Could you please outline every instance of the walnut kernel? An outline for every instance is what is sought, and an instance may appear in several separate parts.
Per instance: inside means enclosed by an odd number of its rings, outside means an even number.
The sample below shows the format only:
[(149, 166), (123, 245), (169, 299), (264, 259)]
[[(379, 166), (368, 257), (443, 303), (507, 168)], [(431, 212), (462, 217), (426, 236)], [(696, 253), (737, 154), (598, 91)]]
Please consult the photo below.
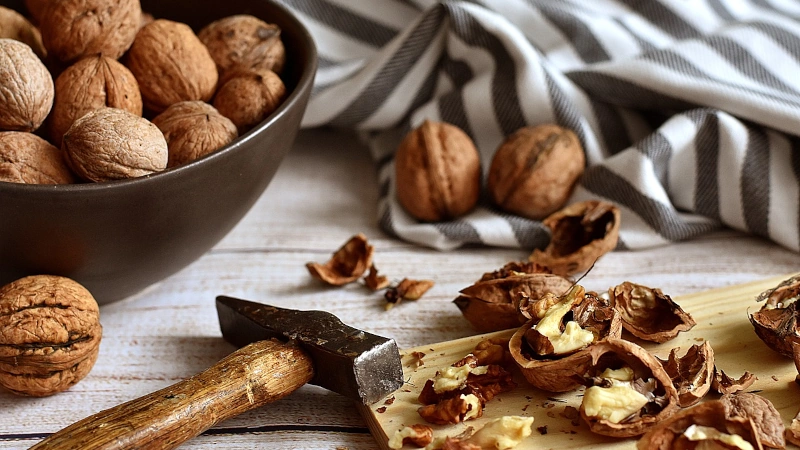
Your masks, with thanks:
[(286, 88), (279, 76), (267, 68), (258, 70), (236, 72), (227, 77), (221, 84), (214, 99), (213, 103), (220, 113), (231, 120), (237, 127), (241, 135), (258, 124), (279, 107), (286, 95)]
[(225, 77), (227, 73), (239, 70), (270, 70), (276, 73), (281, 73), (286, 59), (285, 50), (281, 37), (281, 29), (276, 25), (267, 23), (260, 19), (250, 15), (241, 14), (226, 17), (212, 22), (199, 31), (198, 37), (208, 49), (217, 66), (220, 76)]
[(54, 85), (52, 77), (45, 66), (28, 45), (13, 39), (0, 39), (0, 130), (19, 131), (33, 131), (39, 128), (51, 110), (54, 96)]
[(30, 133), (9, 131), (11, 132), (0, 132), (0, 181), (33, 184), (67, 184), (75, 182), (75, 178), (64, 160), (62, 151), (40, 137)]
[(168, 144), (169, 152), (168, 167), (173, 167), (190, 162), (215, 151), (233, 141), (238, 135), (237, 128), (232, 122), (217, 111), (213, 106), (201, 101), (184, 101), (172, 105), (163, 112), (153, 119), (153, 123), (162, 131)]

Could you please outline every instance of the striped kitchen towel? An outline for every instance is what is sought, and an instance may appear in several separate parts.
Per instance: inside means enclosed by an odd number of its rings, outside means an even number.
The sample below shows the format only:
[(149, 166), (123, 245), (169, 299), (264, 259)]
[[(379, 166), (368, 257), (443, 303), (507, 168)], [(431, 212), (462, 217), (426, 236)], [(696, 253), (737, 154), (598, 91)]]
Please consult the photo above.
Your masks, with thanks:
[(541, 223), (499, 211), (486, 198), (467, 216), (441, 223), (420, 223), (405, 213), (394, 198), (393, 153), (405, 133), (426, 119), (446, 121), (462, 128), (473, 138), (481, 154), (485, 174), (495, 150), (505, 137), (524, 125), (553, 122), (574, 130), (583, 142), (588, 167), (570, 202), (593, 198), (608, 200), (622, 208), (621, 248), (642, 248), (687, 239), (724, 226), (766, 237), (789, 249), (800, 250), (800, 3), (792, 0), (487, 0), (463, 1), (403, 0), (281, 0), (308, 26), (319, 47), (320, 66), (304, 127), (328, 125), (359, 130), (368, 143), (378, 167), (381, 192), (378, 220), (386, 230), (406, 240), (444, 250), (468, 244), (531, 248), (545, 246), (550, 236)]

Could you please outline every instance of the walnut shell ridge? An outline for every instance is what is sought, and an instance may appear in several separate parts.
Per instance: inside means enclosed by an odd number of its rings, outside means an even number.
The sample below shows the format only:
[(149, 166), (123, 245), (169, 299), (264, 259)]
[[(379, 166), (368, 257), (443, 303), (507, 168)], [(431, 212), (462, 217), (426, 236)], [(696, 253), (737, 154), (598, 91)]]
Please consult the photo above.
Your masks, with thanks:
[(0, 130), (21, 131), (33, 131), (39, 128), (51, 110), (54, 97), (54, 85), (52, 77), (45, 66), (28, 45), (12, 39), (0, 39)]
[(257, 70), (266, 69), (278, 73), (282, 72), (286, 59), (285, 48), (281, 39), (281, 29), (276, 25), (267, 23), (256, 17), (244, 14), (225, 17), (209, 24), (198, 33), (199, 39), (205, 44), (216, 64), (222, 78), (226, 73), (239, 70)]
[(0, 181), (31, 184), (67, 184), (75, 182), (75, 178), (64, 160), (61, 150), (40, 137), (30, 133), (10, 131), (8, 132), (0, 132)]
[(153, 123), (162, 131), (167, 142), (169, 151), (168, 167), (173, 167), (190, 162), (215, 151), (231, 142), (238, 137), (237, 129), (233, 122), (218, 112), (213, 106), (201, 101), (186, 101), (174, 104), (153, 119)]

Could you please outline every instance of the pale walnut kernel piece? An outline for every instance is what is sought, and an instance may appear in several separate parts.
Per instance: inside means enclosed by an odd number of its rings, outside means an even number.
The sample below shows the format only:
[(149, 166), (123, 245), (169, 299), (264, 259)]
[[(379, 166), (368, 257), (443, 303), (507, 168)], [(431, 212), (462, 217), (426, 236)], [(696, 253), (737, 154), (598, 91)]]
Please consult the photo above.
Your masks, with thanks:
[(28, 45), (40, 58), (44, 59), (46, 55), (46, 51), (43, 46), (40, 32), (36, 27), (23, 16), (14, 10), (6, 7), (0, 6), (0, 38), (7, 38), (20, 41)]
[(0, 130), (15, 131), (33, 131), (39, 128), (51, 110), (54, 96), (54, 83), (49, 71), (28, 45), (13, 39), (0, 39)]
[(98, 354), (102, 331), (99, 319), (99, 308), (94, 298), (83, 286), (68, 278), (46, 275), (24, 277), (0, 288), (0, 384), (15, 394), (31, 396), (46, 396), (68, 389), (87, 375), (95, 363)]
[(609, 294), (622, 321), (623, 328), (638, 338), (658, 343), (663, 343), (677, 336), (679, 332), (690, 330), (696, 323), (693, 318), (668, 296), (659, 289), (647, 287), (629, 282), (625, 282), (609, 290)]
[(365, 286), (371, 290), (375, 291), (387, 288), (391, 283), (388, 277), (379, 274), (377, 267), (373, 264), (372, 264), (366, 277), (364, 278)]
[(153, 123), (162, 131), (167, 142), (169, 152), (168, 167), (174, 167), (191, 162), (215, 151), (230, 143), (239, 136), (236, 126), (209, 104), (201, 101), (186, 101), (173, 104), (153, 119)]
[(505, 368), (511, 367), (515, 362), (509, 351), (509, 338), (495, 337), (482, 340), (476, 345), (472, 353), (476, 359), (478, 365), (499, 365)]
[(573, 131), (554, 124), (524, 127), (516, 131), (502, 143), (494, 154), (487, 178), (487, 189), (494, 203), (504, 210), (535, 220), (542, 219), (564, 206), (580, 176), (584, 172), (585, 156), (580, 141)]
[(426, 405), (418, 408), (418, 414), (427, 422), (438, 425), (456, 424), (464, 421), (481, 417), (483, 413), (483, 405), (477, 396), (473, 394), (463, 394), (456, 397), (452, 397), (444, 399), (434, 404)]
[(126, 57), (126, 64), (138, 81), (145, 107), (159, 114), (172, 104), (182, 101), (198, 100), (209, 101), (214, 94), (218, 79), (216, 66), (208, 51), (187, 24), (162, 19), (157, 19), (140, 29)]
[(426, 292), (434, 286), (434, 281), (430, 280), (419, 280), (404, 278), (398, 285), (387, 289), (384, 295), (386, 302), (385, 309), (388, 310), (404, 300), (415, 301), (422, 297)]
[(388, 441), (388, 447), (392, 449), (400, 449), (405, 445), (409, 444), (418, 447), (425, 447), (433, 441), (433, 431), (431, 427), (423, 424), (415, 424), (413, 425), (404, 427), (396, 432)]
[(45, 48), (48, 50), (48, 54), (63, 62), (72, 62), (84, 56), (102, 55), (116, 60), (130, 48), (139, 28), (141, 9), (139, 0), (60, 0), (49, 2), (41, 19), (40, 27)]
[(740, 392), (733, 394), (725, 394), (719, 400), (726, 406), (726, 416), (730, 418), (740, 417), (752, 420), (761, 443), (765, 446), (773, 448), (784, 448), (786, 444), (784, 435), (785, 429), (781, 415), (770, 401), (764, 397), (752, 393)]
[(720, 370), (715, 367), (714, 370), (714, 375), (711, 386), (711, 389), (721, 394), (730, 394), (744, 390), (751, 386), (757, 379), (755, 375), (749, 372), (745, 371), (743, 375), (737, 380), (727, 375), (724, 371)]
[(267, 23), (256, 17), (244, 14), (226, 17), (212, 22), (199, 31), (198, 37), (208, 49), (217, 66), (221, 77), (230, 71), (243, 70), (256, 70), (265, 69), (280, 74), (285, 64), (286, 58), (285, 50), (281, 37), (281, 29), (276, 25)]
[(286, 87), (278, 75), (267, 69), (235, 72), (222, 81), (214, 99), (213, 103), (220, 113), (229, 118), (237, 127), (240, 134), (244, 134), (264, 120), (281, 105), (286, 96)]
[(800, 412), (798, 412), (792, 420), (789, 427), (785, 432), (785, 439), (796, 446), (800, 446)]
[(714, 379), (714, 352), (709, 342), (705, 341), (702, 345), (694, 345), (688, 349), (683, 357), (677, 357), (678, 348), (673, 348), (670, 352), (667, 361), (659, 360), (672, 380), (678, 392), (680, 407), (686, 407), (691, 406), (699, 402), (710, 390)]
[(546, 218), (543, 222), (551, 231), (551, 241), (544, 250), (535, 249), (528, 259), (532, 261), (547, 266), (556, 274), (567, 276), (587, 271), (603, 255), (614, 249), (618, 242), (620, 222), (620, 210), (611, 203), (592, 200), (570, 205)]
[(481, 449), (494, 449), (501, 450), (510, 449), (515, 447), (532, 434), (533, 417), (511, 416), (504, 416), (487, 422), (483, 427), (477, 429), (475, 433), (463, 442), (474, 445)]
[(95, 55), (81, 59), (63, 71), (55, 81), (55, 99), (49, 124), (51, 141), (56, 145), (60, 146), (64, 135), (74, 121), (93, 110), (104, 107), (111, 107), (125, 110), (137, 116), (142, 116), (142, 101), (137, 81), (129, 70), (116, 60), (103, 56)]
[(332, 258), (323, 265), (312, 262), (306, 264), (307, 269), (312, 276), (330, 285), (339, 286), (358, 280), (366, 271), (371, 265), (373, 250), (373, 246), (369, 244), (365, 235), (360, 233), (351, 238), (333, 254)]
[(38, 136), (30, 133), (9, 131), (11, 132), (0, 132), (0, 181), (33, 184), (67, 184), (75, 182), (75, 178), (64, 160), (63, 153), (57, 148)]
[(395, 156), (395, 184), (397, 199), (406, 212), (417, 219), (428, 222), (447, 220), (462, 216), (474, 208), (478, 201), (481, 184), (481, 165), (480, 156), (472, 140), (464, 131), (452, 124), (426, 120), (419, 126), (409, 132), (398, 146)]
[(763, 292), (755, 300), (759, 302), (766, 301), (760, 310), (750, 315), (750, 320), (758, 337), (771, 349), (787, 357), (793, 357), (792, 344), (800, 344), (800, 325), (798, 321), (800, 302), (800, 276), (795, 276), (783, 281), (776, 286)]
[(138, 177), (152, 174), (164, 170), (167, 164), (168, 153), (167, 144), (162, 133), (155, 125), (143, 118), (117, 108), (99, 108), (76, 120), (64, 136), (62, 148), (65, 152), (67, 162), (76, 174), (85, 180), (98, 182)]

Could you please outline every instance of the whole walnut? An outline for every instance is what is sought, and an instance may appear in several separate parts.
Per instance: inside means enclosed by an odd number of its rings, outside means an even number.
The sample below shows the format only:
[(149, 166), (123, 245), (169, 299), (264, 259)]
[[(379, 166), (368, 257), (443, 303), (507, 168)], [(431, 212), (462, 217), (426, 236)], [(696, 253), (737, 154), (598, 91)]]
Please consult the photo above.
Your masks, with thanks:
[(567, 201), (584, 169), (585, 159), (583, 148), (574, 132), (553, 124), (541, 125), (521, 128), (506, 139), (497, 150), (494, 156), (488, 173), (487, 188), (494, 203), (504, 210), (532, 219), (539, 220), (560, 209)]
[(30, 46), (35, 53), (41, 58), (46, 57), (46, 51), (43, 45), (41, 35), (38, 29), (21, 14), (12, 9), (0, 6), (0, 38), (7, 38), (20, 41)]
[(69, 184), (75, 181), (74, 177), (64, 159), (62, 151), (37, 135), (25, 132), (7, 131), (9, 132), (0, 132), (0, 181), (31, 184)]
[(233, 122), (218, 112), (213, 106), (201, 101), (186, 101), (174, 104), (153, 119), (153, 123), (162, 131), (167, 142), (169, 151), (168, 167), (173, 167), (193, 161), (218, 149), (233, 141), (238, 135), (237, 129)]
[(73, 64), (58, 76), (55, 82), (55, 100), (49, 122), (51, 141), (60, 146), (64, 134), (76, 119), (97, 108), (108, 107), (123, 109), (137, 115), (142, 115), (142, 100), (137, 81), (129, 70), (116, 60), (104, 56), (97, 55), (84, 58)]
[(144, 26), (139, 32), (127, 55), (126, 65), (138, 80), (145, 107), (157, 113), (161, 112), (171, 105), (180, 101), (195, 100), (209, 101), (214, 94), (218, 78), (216, 66), (208, 51), (189, 26), (185, 24), (162, 19), (158, 19)]
[(84, 56), (99, 54), (115, 59), (123, 55), (131, 45), (139, 28), (141, 9), (139, 0), (60, 0), (47, 2), (40, 24), (43, 41), (49, 55), (62, 62), (72, 62)]
[(263, 69), (251, 71), (232, 73), (221, 85), (216, 94), (213, 104), (221, 114), (230, 119), (237, 127), (241, 135), (262, 121), (278, 107), (286, 96), (286, 88), (279, 76), (270, 70)]
[(163, 170), (167, 167), (168, 153), (167, 144), (163, 135), (157, 127), (147, 120), (123, 110), (114, 108), (101, 108), (92, 111), (76, 120), (64, 136), (62, 145), (68, 164), (77, 175), (85, 180), (98, 182), (144, 176)]
[(12, 39), (0, 39), (0, 130), (23, 131), (33, 131), (39, 128), (51, 110), (54, 94), (54, 85), (52, 77), (45, 66), (28, 45)]
[(286, 60), (285, 49), (280, 35), (282, 30), (276, 25), (269, 24), (258, 18), (250, 15), (242, 14), (223, 18), (210, 23), (199, 32), (198, 36), (208, 49), (218, 68), (220, 76), (224, 77), (227, 72), (241, 70), (267, 69), (277, 73), (281, 73)]
[(465, 214), (474, 208), (478, 200), (481, 184), (480, 156), (471, 138), (459, 128), (451, 124), (426, 120), (423, 124), (408, 133), (398, 147), (395, 157), (395, 181), (398, 201), (409, 214), (423, 221), (439, 221), (455, 218)]
[(99, 307), (91, 293), (78, 283), (68, 278), (48, 275), (36, 275), (19, 279), (0, 288), (0, 384), (15, 394), (42, 397), (66, 390), (84, 378), (91, 370), (97, 358), (102, 334), (102, 327), (99, 321)]

